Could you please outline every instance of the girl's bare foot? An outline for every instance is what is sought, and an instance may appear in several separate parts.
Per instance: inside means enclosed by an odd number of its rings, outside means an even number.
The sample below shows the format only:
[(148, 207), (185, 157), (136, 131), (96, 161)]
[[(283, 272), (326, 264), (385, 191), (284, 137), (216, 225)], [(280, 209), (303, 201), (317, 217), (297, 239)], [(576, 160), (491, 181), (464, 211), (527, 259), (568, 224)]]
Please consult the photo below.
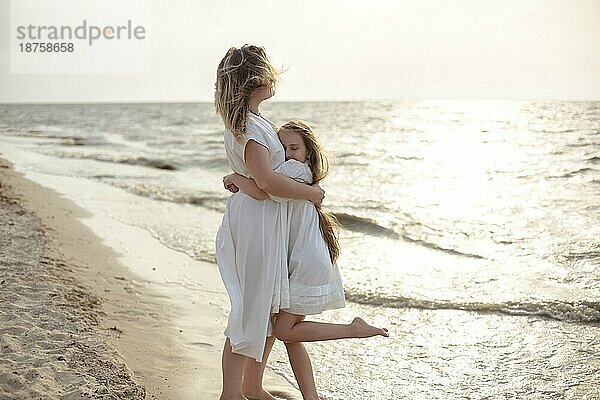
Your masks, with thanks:
[(365, 338), (380, 335), (385, 337), (389, 337), (388, 329), (384, 328), (378, 328), (370, 325), (361, 318), (356, 316), (350, 325), (354, 333), (354, 337), (359, 338)]

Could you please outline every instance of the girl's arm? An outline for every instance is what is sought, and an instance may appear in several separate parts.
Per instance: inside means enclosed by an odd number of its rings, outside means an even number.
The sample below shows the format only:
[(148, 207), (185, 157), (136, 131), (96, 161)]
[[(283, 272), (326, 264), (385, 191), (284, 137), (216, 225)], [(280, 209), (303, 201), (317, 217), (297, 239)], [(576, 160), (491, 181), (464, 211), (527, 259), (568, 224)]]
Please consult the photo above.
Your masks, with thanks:
[(257, 186), (262, 190), (273, 196), (310, 201), (316, 205), (320, 205), (324, 197), (324, 191), (317, 185), (307, 185), (296, 181), (288, 177), (273, 171), (267, 148), (250, 139), (246, 145), (245, 150), (245, 162), (252, 175)]
[(269, 195), (258, 187), (253, 179), (245, 177), (236, 173), (232, 173), (224, 178), (224, 184), (227, 189), (233, 183), (237, 188), (256, 200), (264, 200), (269, 199)]

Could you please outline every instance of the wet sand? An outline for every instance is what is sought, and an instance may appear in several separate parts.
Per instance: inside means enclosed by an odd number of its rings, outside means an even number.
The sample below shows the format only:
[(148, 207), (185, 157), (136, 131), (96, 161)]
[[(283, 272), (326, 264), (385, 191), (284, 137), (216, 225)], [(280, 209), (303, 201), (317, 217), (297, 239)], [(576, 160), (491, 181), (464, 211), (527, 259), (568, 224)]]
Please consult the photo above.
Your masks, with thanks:
[[(223, 311), (228, 300), (214, 266), (206, 265), (165, 247), (148, 235), (131, 236), (132, 232), (117, 226), (106, 226), (131, 251), (125, 254), (105, 245), (101, 239), (79, 220), (91, 217), (90, 213), (57, 193), (26, 179), (0, 157), (0, 398), (123, 399), (217, 399), (221, 384), (220, 358), (226, 317)], [(135, 263), (148, 262), (135, 255), (143, 253), (158, 266), (168, 267), (177, 263), (196, 263), (206, 271), (200, 284), (208, 290), (188, 304), (167, 293), (158, 293), (135, 273)], [(265, 386), (285, 398), (300, 399), (299, 394), (285, 379), (267, 370)]]

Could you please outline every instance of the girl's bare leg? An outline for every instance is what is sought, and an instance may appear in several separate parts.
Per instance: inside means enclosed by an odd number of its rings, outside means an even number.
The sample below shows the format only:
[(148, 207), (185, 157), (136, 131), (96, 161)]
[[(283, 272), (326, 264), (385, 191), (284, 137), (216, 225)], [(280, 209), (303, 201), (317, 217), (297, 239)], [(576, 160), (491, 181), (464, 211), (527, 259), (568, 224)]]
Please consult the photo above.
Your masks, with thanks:
[(337, 324), (298, 320), (296, 315), (288, 313), (280, 310), (275, 327), (275, 334), (278, 339), (285, 342), (301, 342), (320, 341), (350, 338), (365, 338), (380, 335), (385, 337), (389, 336), (387, 329), (383, 328), (378, 328), (370, 325), (357, 316), (350, 324)]
[(246, 357), (239, 354), (233, 353), (230, 343), (229, 338), (227, 338), (224, 346), (222, 358), (222, 364), (223, 386), (222, 393), (219, 400), (242, 400), (246, 399), (242, 396), (241, 389), (242, 375)]
[(277, 400), (262, 387), (264, 371), (267, 364), (267, 360), (275, 340), (275, 335), (266, 338), (263, 361), (259, 363), (255, 359), (247, 358), (244, 367), (242, 387), (242, 392), (245, 397), (250, 400)]
[[(310, 358), (304, 346), (301, 342), (285, 342), (286, 347), (290, 363), (304, 400), (319, 400), (319, 399), (316, 389)], [(295, 315), (297, 322), (303, 321), (304, 316)]]

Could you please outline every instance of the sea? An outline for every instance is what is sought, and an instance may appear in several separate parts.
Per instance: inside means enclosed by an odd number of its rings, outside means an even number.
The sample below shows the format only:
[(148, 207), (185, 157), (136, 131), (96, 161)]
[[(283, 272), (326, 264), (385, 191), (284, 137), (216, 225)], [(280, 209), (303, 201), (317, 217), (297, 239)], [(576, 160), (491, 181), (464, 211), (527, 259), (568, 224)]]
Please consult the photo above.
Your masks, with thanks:
[[(324, 399), (600, 399), (600, 102), (476, 100), (415, 100), (380, 102), (266, 102), (260, 113), (277, 125), (298, 117), (312, 124), (329, 155), (333, 169), (321, 185), (326, 192), (324, 207), (336, 215), (342, 226), (340, 233), (341, 255), (338, 262), (346, 292), (347, 308), (323, 313), (313, 320), (348, 323), (356, 316), (389, 329), (390, 337), (307, 343), (319, 392)], [(160, 242), (193, 258), (215, 264), (214, 239), (229, 193), (222, 188), (222, 177), (230, 172), (223, 146), (223, 126), (211, 103), (184, 103), (114, 104), (0, 104), (0, 153), (19, 168), (32, 170), (42, 177), (63, 176), (99, 183), (137, 196), (139, 204), (137, 211), (113, 215), (121, 222), (148, 230)], [(295, 383), (284, 348), (279, 342), (268, 360), (271, 368)], [(184, 286), (189, 290), (205, 290), (187, 279), (169, 283)]]

